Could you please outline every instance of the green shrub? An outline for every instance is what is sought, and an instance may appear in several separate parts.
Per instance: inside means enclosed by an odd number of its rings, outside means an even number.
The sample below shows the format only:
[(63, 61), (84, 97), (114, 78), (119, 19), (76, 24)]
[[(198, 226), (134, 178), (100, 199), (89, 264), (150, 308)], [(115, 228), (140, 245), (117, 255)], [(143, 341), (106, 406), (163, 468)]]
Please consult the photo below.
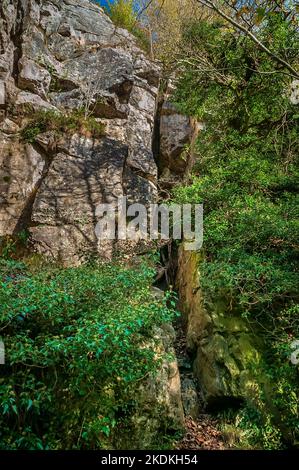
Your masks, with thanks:
[(162, 358), (153, 347), (148, 347), (152, 338), (152, 328), (172, 320), (174, 312), (167, 299), (157, 300), (151, 293), (151, 285), (154, 272), (145, 262), (132, 268), (118, 264), (98, 265), (64, 269), (50, 266), (32, 274), (24, 263), (0, 259), (0, 321), (1, 337), (5, 344), (6, 364), (0, 368), (1, 402), (0, 449), (92, 449), (110, 447), (113, 439), (113, 430), (126, 422), (127, 410), (133, 411), (138, 404), (136, 389), (143, 378), (157, 371)]
[(109, 2), (109, 14), (112, 20), (115, 25), (127, 29), (128, 31), (132, 31), (135, 28), (137, 20), (137, 16), (134, 10), (134, 0), (118, 0), (113, 2)]
[(138, 21), (137, 12), (135, 8), (135, 4), (134, 0), (117, 0), (112, 2), (108, 2), (109, 6), (106, 10), (114, 24), (119, 27), (126, 29), (136, 37), (138, 41), (139, 46), (148, 51), (150, 46), (149, 45), (149, 39), (146, 32)]
[[(258, 73), (274, 67), (268, 56), (258, 51), (253, 43), (247, 38), (237, 37), (231, 31), (203, 22), (190, 27), (186, 33), (186, 41), (196, 44), (194, 52), (202, 53), (203, 48), (208, 59), (217, 68), (224, 67), (226, 81), (188, 66), (178, 85), (176, 100), (181, 110), (204, 120), (205, 128), (200, 134), (197, 144), (198, 158), (192, 184), (175, 189), (175, 199), (180, 202), (204, 203), (205, 217), (204, 221), (206, 258), (202, 268), (202, 279), (207, 295), (213, 297), (220, 292), (228, 298), (228, 304), (238, 308), (244, 316), (263, 317), (272, 322), (295, 299), (298, 276), (296, 268), (296, 256), (298, 229), (298, 196), (296, 192), (298, 172), (296, 165), (296, 156), (299, 149), (297, 112), (296, 107), (290, 103), (287, 93), (292, 78), (280, 73)], [(286, 36), (290, 45), (289, 54), (296, 50), (299, 40), (291, 25), (275, 15), (259, 34), (266, 40), (275, 41), (278, 53), (282, 54)], [(248, 65), (255, 62), (255, 68)]]
[(38, 134), (48, 131), (53, 131), (58, 137), (64, 134), (76, 133), (77, 132), (83, 134), (89, 134), (95, 138), (103, 137), (105, 128), (103, 124), (98, 122), (95, 118), (91, 116), (85, 117), (85, 113), (83, 109), (78, 110), (74, 110), (66, 114), (50, 110), (41, 110), (34, 112), (26, 126), (22, 130), (22, 137), (25, 142), (34, 143)]
[(0, 237), (0, 256), (7, 259), (11, 258), (15, 258), (25, 253), (28, 247), (29, 233), (27, 230), (22, 230), (14, 235), (8, 235)]
[(251, 450), (279, 450), (283, 448), (281, 431), (273, 424), (271, 415), (262, 413), (254, 406), (248, 404), (238, 411), (229, 409), (224, 412), (220, 413), (218, 417), (221, 421), (220, 427), (226, 442), (232, 448)]
[[(299, 422), (295, 404), (298, 400), (298, 371), (284, 352), (293, 339), (299, 338), (299, 327), (296, 315), (298, 276), (298, 174), (297, 161), (299, 145), (298, 134), (298, 111), (288, 97), (292, 78), (248, 38), (238, 34), (221, 23), (213, 24), (203, 21), (188, 26), (184, 36), (190, 59), (186, 62), (178, 83), (175, 101), (182, 112), (193, 115), (206, 124), (195, 146), (199, 156), (194, 171), (192, 184), (175, 188), (174, 197), (178, 203), (204, 203), (204, 260), (200, 267), (201, 283), (207, 305), (220, 297), (226, 300), (227, 312), (242, 315), (264, 335), (267, 344), (265, 372), (275, 385), (272, 398), (277, 408), (275, 420), (284, 431), (284, 437), (291, 430), (299, 436)], [(272, 13), (260, 26), (256, 32), (259, 38), (282, 58), (287, 52), (289, 62), (296, 66), (299, 42), (298, 33), (293, 23), (280, 13)], [(204, 66), (200, 61), (204, 56)]]

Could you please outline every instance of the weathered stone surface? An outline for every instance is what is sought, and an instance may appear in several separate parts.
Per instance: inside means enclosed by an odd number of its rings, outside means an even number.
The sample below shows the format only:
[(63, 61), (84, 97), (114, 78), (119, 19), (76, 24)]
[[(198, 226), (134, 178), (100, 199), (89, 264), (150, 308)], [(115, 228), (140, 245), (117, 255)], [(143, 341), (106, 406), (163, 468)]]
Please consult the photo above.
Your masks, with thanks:
[(56, 107), (52, 105), (47, 101), (44, 100), (39, 96), (35, 94), (28, 92), (23, 91), (18, 94), (16, 101), (15, 100), (14, 104), (16, 111), (22, 111), (28, 107), (31, 109), (31, 114), (35, 109), (35, 111), (39, 109), (48, 110), (58, 111)]
[(256, 388), (259, 388), (258, 382), (263, 380), (257, 377), (251, 372), (254, 367), (256, 372), (260, 367), (261, 355), (261, 345), (257, 344), (256, 340), (246, 321), (231, 312), (225, 302), (221, 300), (211, 302), (210, 305), (204, 306), (200, 285), (200, 253), (185, 250), (181, 247), (179, 257), (177, 284), (180, 296), (181, 308), (184, 313), (187, 326), (187, 348), (195, 359), (193, 363), (194, 372), (202, 391), (203, 396), (208, 405), (213, 406), (228, 400), (234, 400), (238, 401), (255, 393)]
[(37, 94), (43, 98), (46, 99), (47, 94), (51, 80), (50, 73), (46, 69), (41, 67), (33, 61), (25, 58), (24, 58), (19, 61), (19, 68), (20, 70), (18, 78), (18, 84), (19, 88), (30, 91)]
[(181, 384), (182, 394), (182, 399), (185, 415), (194, 419), (198, 418), (200, 412), (199, 399), (197, 392), (195, 383), (192, 377), (184, 377)]
[(156, 329), (155, 334), (155, 345), (149, 346), (154, 348), (159, 356), (167, 354), (173, 356), (173, 360), (165, 359), (162, 364), (156, 377), (149, 377), (146, 381), (141, 384), (136, 397), (138, 401), (139, 408), (137, 413), (131, 415), (128, 427), (128, 432), (116, 433), (116, 448), (121, 449), (150, 449), (160, 443), (156, 440), (164, 436), (166, 431), (171, 432), (182, 431), (184, 424), (184, 412), (181, 397), (181, 388), (180, 377), (173, 347), (173, 343), (175, 335), (174, 331), (171, 325), (166, 325), (162, 328)]
[[(130, 105), (130, 113), (128, 123), (127, 138), (130, 148), (128, 159), (128, 165), (133, 168), (141, 171), (145, 177), (153, 181), (156, 181), (157, 175), (157, 168), (153, 156), (152, 147), (153, 122), (149, 117), (148, 112), (139, 110)], [(154, 115), (155, 111), (154, 101), (151, 100), (149, 106), (151, 106), (151, 115)], [(153, 98), (145, 93), (144, 99)], [(135, 132), (136, 127), (141, 131)]]
[(128, 203), (129, 205), (137, 201), (142, 204), (147, 205), (152, 202), (157, 198), (157, 189), (154, 183), (149, 180), (142, 175), (138, 175), (138, 172), (133, 171), (129, 166), (125, 171), (123, 175), (123, 181), (125, 193), (127, 197)]
[(18, 132), (19, 130), (19, 126), (13, 121), (8, 118), (6, 118), (0, 124), (0, 131), (1, 131), (6, 134), (14, 134)]
[(202, 128), (202, 124), (198, 122), (194, 119), (188, 116), (181, 114), (171, 102), (172, 87), (171, 82), (160, 106), (159, 153), (159, 169), (162, 179), (170, 179), (173, 177), (183, 178), (193, 166), (195, 156), (194, 145), (199, 132)]
[(293, 80), (292, 84), (291, 85), (291, 89), (290, 100), (292, 104), (297, 105), (299, 104), (299, 80)]
[[(86, 115), (97, 119), (106, 126), (106, 138), (94, 139), (86, 133), (58, 137), (55, 133), (44, 132), (34, 137), (36, 149), (40, 149), (47, 161), (47, 171), (32, 197), (32, 183), (19, 175), (18, 180), (23, 201), (17, 204), (9, 197), (0, 209), (0, 218), (7, 220), (7, 214), (13, 213), (13, 219), (1, 226), (1, 233), (10, 234), (18, 224), (18, 218), (24, 217), (23, 208), (27, 206), (27, 227), (31, 232), (36, 251), (63, 259), (67, 264), (84, 258), (84, 250), (102, 252), (96, 242), (94, 230), (98, 220), (96, 209), (99, 203), (115, 202), (118, 196), (127, 195), (131, 202), (153, 202), (157, 195), (156, 183), (157, 170), (152, 151), (153, 134), (159, 79), (159, 68), (145, 57), (142, 51), (137, 47), (135, 38), (125, 30), (116, 28), (101, 8), (87, 0), (50, 0), (22, 2), (17, 6), (12, 0), (7, 0), (6, 8), (0, 10), (1, 31), (0, 38), (0, 50), (6, 51), (0, 58), (0, 106), (9, 105), (1, 125), (2, 132), (9, 135), (16, 144), (16, 149), (25, 148), (22, 139), (22, 130), (35, 110), (50, 110), (64, 114), (83, 109)], [(21, 161), (22, 151), (11, 148), (12, 158)]]
[(0, 51), (0, 79), (6, 80), (9, 76), (13, 69), (14, 55), (14, 44), (11, 39), (13, 31), (16, 27), (18, 23), (18, 17), (16, 5), (13, 0), (6, 1), (5, 9), (0, 7), (0, 42), (1, 46)]
[(49, 256), (65, 265), (78, 266), (82, 261), (86, 260), (86, 256), (91, 255), (97, 251), (97, 240), (95, 236), (92, 224), (69, 224), (65, 223), (62, 225), (48, 225), (31, 227), (30, 231), (36, 245), (36, 250), (39, 254)]
[[(118, 195), (122, 195), (121, 178), (127, 153), (127, 147), (112, 139), (104, 138), (100, 141), (96, 141), (75, 134), (66, 147), (67, 153), (63, 150), (56, 154), (49, 169), (47, 176), (43, 182), (36, 197), (33, 211), (32, 220), (36, 223), (52, 225), (93, 223), (95, 219), (96, 209), (99, 203), (105, 203), (117, 198)], [(85, 197), (88, 193), (89, 198)]]
[(13, 233), (17, 227), (23, 228), (23, 219), (26, 213), (26, 209), (32, 204), (32, 198), (35, 194), (43, 174), (45, 163), (43, 156), (35, 149), (30, 145), (24, 145), (12, 136), (8, 136), (0, 132), (0, 236)]
[(5, 89), (5, 85), (4, 81), (0, 81), (0, 107), (3, 107), (5, 104), (5, 100), (6, 102), (5, 97), (6, 96)]
[(179, 114), (171, 104), (167, 102), (163, 104), (160, 123), (160, 152), (161, 162), (164, 168), (168, 168), (172, 171), (180, 174), (184, 173), (186, 166), (186, 151), (187, 153), (186, 145), (190, 142), (192, 134), (192, 130), (189, 117)]

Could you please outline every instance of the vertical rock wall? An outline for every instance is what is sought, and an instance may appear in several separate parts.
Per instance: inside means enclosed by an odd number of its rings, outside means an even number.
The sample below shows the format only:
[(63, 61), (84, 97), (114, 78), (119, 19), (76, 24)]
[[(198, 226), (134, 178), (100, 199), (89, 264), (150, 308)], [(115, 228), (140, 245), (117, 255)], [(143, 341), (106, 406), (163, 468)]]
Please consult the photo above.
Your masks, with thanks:
[(168, 84), (166, 92), (160, 97), (159, 116), (159, 137), (158, 160), (158, 164), (160, 176), (162, 183), (168, 180), (174, 184), (186, 179), (192, 169), (195, 162), (196, 153), (195, 144), (200, 131), (204, 125), (193, 118), (180, 113), (172, 101), (173, 93), (175, 89), (171, 81)]
[[(40, 252), (73, 264), (79, 262), (87, 253), (101, 251), (94, 231), (98, 218), (96, 208), (101, 203), (115, 203), (118, 196), (126, 195), (130, 201), (150, 203), (156, 199), (157, 170), (152, 151), (152, 143), (159, 79), (159, 70), (156, 64), (148, 60), (136, 44), (136, 39), (126, 31), (115, 27), (102, 9), (87, 0), (18, 0), (4, 0), (0, 9), (0, 236), (10, 235), (25, 228), (29, 229), (35, 249)], [(52, 132), (44, 129), (30, 140), (23, 138), (22, 131), (38, 110), (66, 114), (83, 111), (105, 127), (104, 136), (95, 137), (86, 132), (74, 131), (58, 137)]]
[(200, 272), (201, 254), (197, 252), (185, 251), (181, 245), (179, 252), (178, 263), (178, 270), (176, 282), (180, 300), (180, 304), (186, 328), (187, 346), (190, 355), (193, 359), (193, 368), (194, 374), (200, 385), (202, 395), (206, 404), (210, 407), (224, 408), (228, 405), (237, 406), (241, 404), (243, 400), (248, 399), (258, 402), (261, 389), (268, 386), (262, 375), (257, 372), (262, 370), (262, 345), (252, 330), (249, 323), (240, 317), (238, 312), (231, 311), (224, 298), (212, 299), (204, 299), (201, 287), (201, 276)]

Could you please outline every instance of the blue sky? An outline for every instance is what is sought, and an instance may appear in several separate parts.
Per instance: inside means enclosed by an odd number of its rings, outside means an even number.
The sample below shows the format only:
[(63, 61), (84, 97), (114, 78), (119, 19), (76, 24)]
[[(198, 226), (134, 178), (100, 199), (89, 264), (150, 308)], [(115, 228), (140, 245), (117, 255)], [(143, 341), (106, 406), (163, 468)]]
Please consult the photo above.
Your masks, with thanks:
[[(96, 3), (100, 3), (98, 4), (104, 7), (109, 5), (108, 0), (95, 0)], [(114, 3), (115, 0), (110, 0), (110, 3)], [(139, 3), (138, 1), (137, 6)], [(137, 9), (138, 11), (138, 8)]]
[[(102, 6), (108, 6), (108, 0), (97, 0), (98, 3)], [(113, 0), (111, 0), (111, 3), (113, 3)]]
[[(97, 3), (100, 3), (98, 4), (105, 7), (106, 6), (108, 6), (108, 0), (93, 0)], [(141, 6), (139, 5), (143, 3), (140, 2), (135, 2), (137, 3), (135, 4)], [(110, 0), (110, 3), (114, 3), (115, 0)], [(137, 9), (138, 11), (138, 8)]]

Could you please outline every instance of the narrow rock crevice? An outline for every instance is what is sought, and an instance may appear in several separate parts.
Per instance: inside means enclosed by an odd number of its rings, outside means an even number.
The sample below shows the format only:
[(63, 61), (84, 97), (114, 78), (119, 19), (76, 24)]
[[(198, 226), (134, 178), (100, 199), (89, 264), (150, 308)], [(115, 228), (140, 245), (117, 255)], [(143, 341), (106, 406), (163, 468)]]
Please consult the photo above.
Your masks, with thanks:
[[(193, 367), (193, 358), (187, 347), (187, 341), (186, 322), (183, 313), (178, 317), (173, 324), (176, 336), (174, 342), (174, 347), (181, 385), (181, 400), (183, 407), (185, 417), (184, 432), (181, 439), (176, 444), (176, 449), (185, 450), (223, 450), (226, 448), (223, 436), (220, 430), (220, 421), (212, 414), (218, 409), (207, 409), (201, 390), (200, 386), (194, 374)], [(160, 260), (161, 266), (155, 281), (154, 285), (163, 291), (175, 287), (178, 265), (178, 250), (174, 243), (168, 243), (163, 246), (160, 251)], [(178, 297), (177, 310), (180, 311), (180, 306), (181, 299)]]
[(161, 90), (162, 86), (160, 84), (160, 88), (158, 96), (156, 110), (155, 114), (153, 134), (152, 145), (153, 157), (158, 169), (158, 176), (159, 178), (161, 174), (160, 167), (160, 159), (161, 135), (160, 131), (161, 117), (161, 113), (164, 101), (164, 96)]
[(14, 30), (12, 31), (11, 38), (14, 48), (13, 65), (12, 76), (15, 80), (16, 85), (18, 81), (19, 71), (19, 62), (22, 56), (22, 42), (23, 34), (25, 27), (25, 18), (27, 13), (28, 7), (29, 2), (25, 2), (22, 0), (17, 0), (16, 11), (16, 18)]

